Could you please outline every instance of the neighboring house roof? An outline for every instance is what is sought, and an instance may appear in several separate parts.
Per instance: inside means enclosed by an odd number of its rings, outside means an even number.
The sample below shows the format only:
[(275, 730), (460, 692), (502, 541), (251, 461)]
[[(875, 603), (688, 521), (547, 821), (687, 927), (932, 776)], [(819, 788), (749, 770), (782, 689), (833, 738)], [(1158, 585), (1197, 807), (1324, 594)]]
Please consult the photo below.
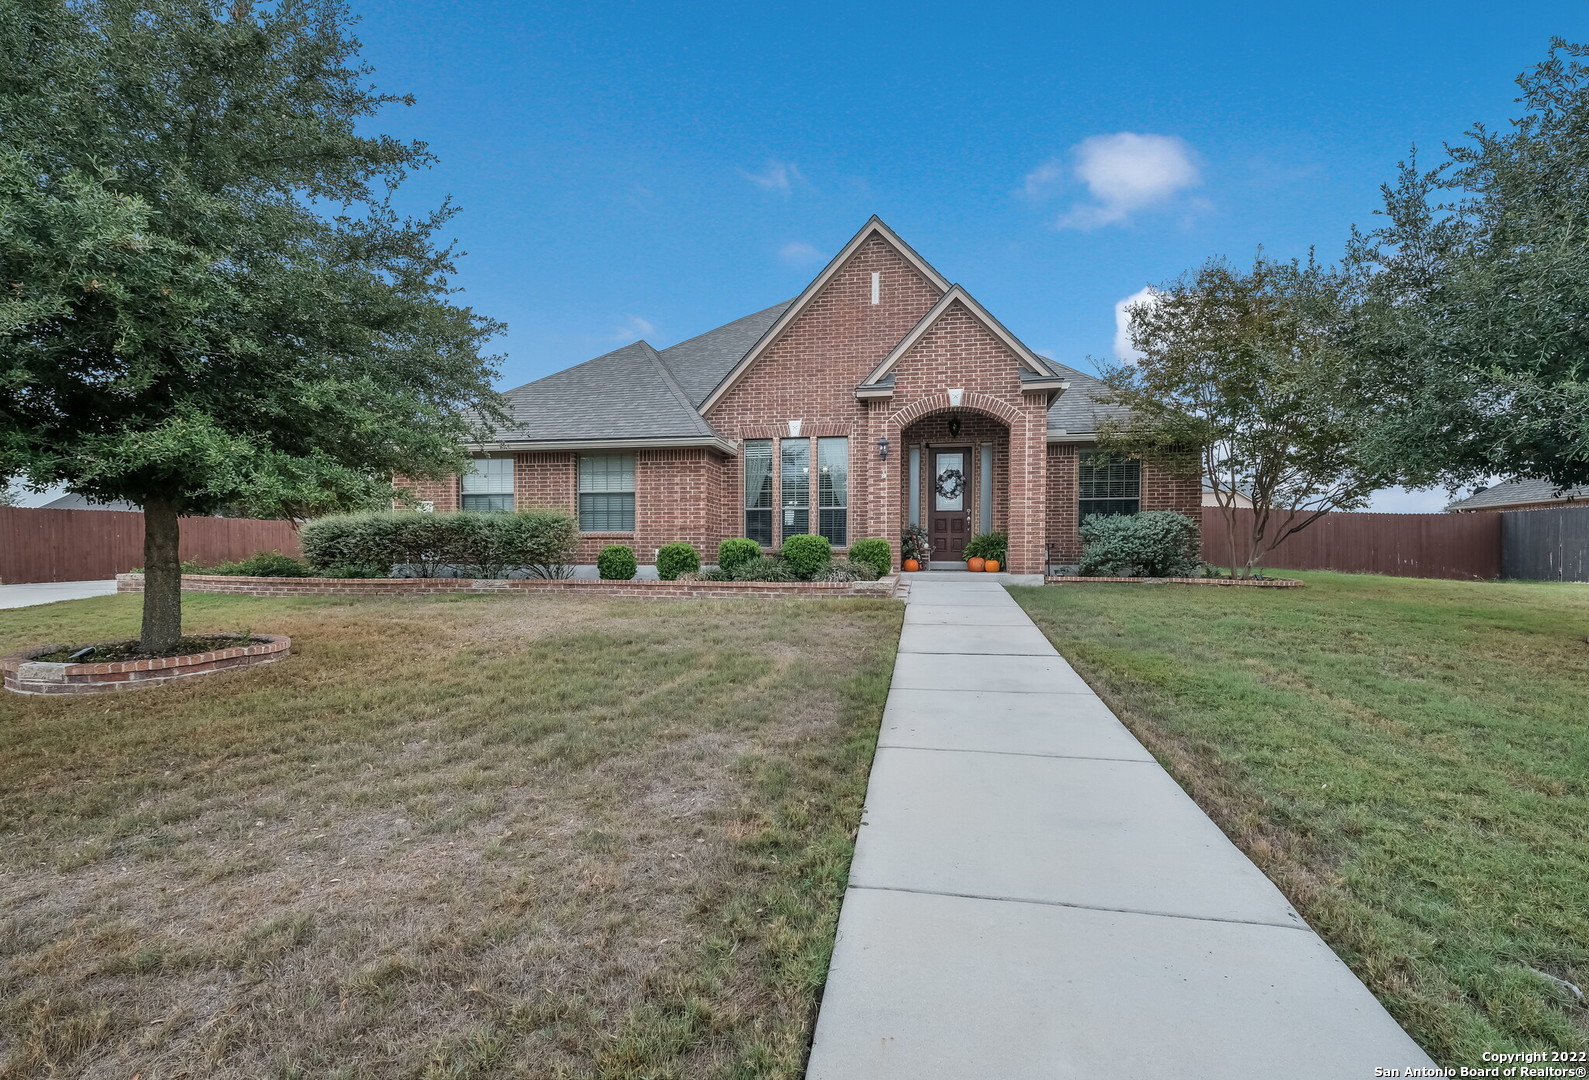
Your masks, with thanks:
[(702, 417), (654, 348), (644, 341), (638, 341), (607, 354), (507, 392), (504, 396), (511, 422), (496, 429), (495, 439), (504, 442), (575, 442), (620, 440), (632, 442), (687, 439), (716, 439), (716, 435)]
[(1511, 506), (1589, 499), (1589, 487), (1572, 488), (1558, 493), (1556, 485), (1546, 480), (1524, 480), (1497, 484), (1464, 499), (1451, 503), (1446, 507), (1447, 511), (1465, 511), (1499, 509)]
[(42, 509), (91, 510), (129, 512), (141, 512), (141, 507), (132, 503), (119, 500), (104, 502), (92, 501), (81, 495), (69, 493), (43, 505)]

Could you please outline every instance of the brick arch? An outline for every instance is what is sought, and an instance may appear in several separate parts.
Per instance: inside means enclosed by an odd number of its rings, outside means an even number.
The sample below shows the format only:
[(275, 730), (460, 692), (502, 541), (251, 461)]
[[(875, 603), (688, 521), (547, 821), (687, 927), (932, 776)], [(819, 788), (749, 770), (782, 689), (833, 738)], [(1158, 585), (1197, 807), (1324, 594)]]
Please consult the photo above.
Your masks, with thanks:
[(1003, 423), (1014, 431), (1021, 418), (1019, 411), (1008, 403), (994, 396), (975, 392), (963, 393), (960, 405), (953, 405), (947, 392), (939, 392), (919, 399), (891, 414), (887, 422), (893, 430), (902, 431), (917, 420), (935, 413), (953, 410), (973, 411), (987, 415)]

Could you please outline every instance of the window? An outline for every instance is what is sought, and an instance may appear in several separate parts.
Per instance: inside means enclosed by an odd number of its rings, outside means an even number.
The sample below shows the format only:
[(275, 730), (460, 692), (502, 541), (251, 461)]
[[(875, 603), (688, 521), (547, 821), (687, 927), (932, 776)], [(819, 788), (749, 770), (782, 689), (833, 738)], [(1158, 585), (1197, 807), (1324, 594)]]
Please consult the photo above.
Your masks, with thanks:
[(819, 533), (837, 547), (847, 546), (848, 439), (843, 437), (818, 438), (818, 459)]
[(475, 511), (512, 511), (514, 507), (513, 494), (514, 460), (508, 457), (474, 459), (471, 470), (461, 477), (461, 509)]
[(792, 439), (780, 441), (780, 487), (783, 537), (809, 533), (810, 469), (810, 440)]
[(1084, 521), (1092, 515), (1135, 514), (1140, 510), (1140, 462), (1135, 460), (1106, 459), (1104, 455), (1096, 453), (1082, 453), (1079, 466), (1079, 520)]
[(578, 487), (579, 525), (581, 532), (633, 532), (635, 528), (634, 459), (633, 453), (605, 453), (578, 456)]
[(772, 439), (745, 441), (743, 458), (744, 480), (745, 536), (764, 546), (770, 546), (773, 542), (772, 516), (773, 512)]

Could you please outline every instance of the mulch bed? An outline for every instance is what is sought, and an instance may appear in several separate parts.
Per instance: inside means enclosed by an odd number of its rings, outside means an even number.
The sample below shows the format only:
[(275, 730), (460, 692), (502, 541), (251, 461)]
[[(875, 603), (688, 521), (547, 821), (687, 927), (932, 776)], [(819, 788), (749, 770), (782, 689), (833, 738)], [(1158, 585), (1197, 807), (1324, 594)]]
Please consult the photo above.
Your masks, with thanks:
[(264, 643), (264, 639), (248, 635), (231, 634), (227, 635), (189, 636), (181, 637), (171, 649), (153, 652), (142, 649), (137, 639), (98, 643), (61, 646), (31, 657), (34, 662), (63, 663), (100, 663), (158, 659), (219, 651)]

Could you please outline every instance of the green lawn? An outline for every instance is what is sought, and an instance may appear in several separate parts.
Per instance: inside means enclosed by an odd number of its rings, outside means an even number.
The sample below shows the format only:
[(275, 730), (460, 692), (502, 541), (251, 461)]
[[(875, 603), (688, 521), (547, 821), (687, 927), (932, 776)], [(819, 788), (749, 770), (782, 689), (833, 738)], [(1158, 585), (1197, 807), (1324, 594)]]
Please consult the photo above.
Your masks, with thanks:
[(1305, 590), (1086, 585), (1011, 590), (1063, 653), (1190, 792), (1266, 872), (1417, 1040), (1443, 1065), (1479, 1065), (1481, 1052), (1589, 1049), (1589, 1010), (1539, 972), (1589, 987), (1589, 585), (1466, 583), (1305, 572)]
[[(896, 647), (901, 605), (876, 601), (669, 601), (523, 597), (372, 601), (189, 596), (189, 630), (290, 633), (295, 653), (285, 662), (168, 687), (73, 700), (0, 695), (0, 1077), (76, 1076), (244, 1078), (799, 1077), (803, 1066)], [(124, 638), (135, 630), (137, 598), (123, 595), (0, 613), (0, 654), (34, 644)]]

